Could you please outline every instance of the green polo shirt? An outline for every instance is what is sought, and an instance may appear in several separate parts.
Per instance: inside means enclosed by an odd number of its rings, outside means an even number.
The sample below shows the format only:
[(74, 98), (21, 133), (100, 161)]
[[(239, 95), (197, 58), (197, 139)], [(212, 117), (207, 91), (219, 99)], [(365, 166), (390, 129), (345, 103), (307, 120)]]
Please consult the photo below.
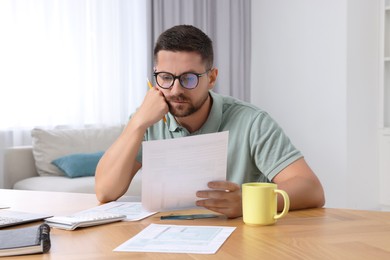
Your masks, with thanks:
[[(223, 96), (211, 91), (210, 92), (213, 101), (212, 106), (208, 119), (198, 131), (191, 133), (186, 129), (178, 124), (172, 115), (168, 112), (166, 124), (161, 120), (155, 124), (148, 128), (144, 136), (144, 141), (184, 137), (187, 136), (219, 132), (225, 131), (229, 131), (227, 170), (227, 180), (240, 184), (247, 182), (269, 182), (284, 168), (296, 160), (303, 156), (293, 145), (283, 131), (273, 119), (264, 111), (250, 104), (231, 97)], [(142, 148), (138, 151), (137, 161), (142, 163)]]

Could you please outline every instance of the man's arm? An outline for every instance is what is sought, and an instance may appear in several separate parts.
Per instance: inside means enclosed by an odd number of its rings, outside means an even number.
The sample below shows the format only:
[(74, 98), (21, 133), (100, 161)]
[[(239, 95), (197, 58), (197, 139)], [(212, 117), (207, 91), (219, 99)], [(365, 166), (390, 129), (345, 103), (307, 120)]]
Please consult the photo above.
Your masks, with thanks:
[(156, 88), (152, 88), (147, 94), (142, 104), (136, 113), (135, 113), (122, 133), (110, 148), (104, 154), (97, 166), (95, 177), (95, 190), (98, 200), (103, 203), (115, 200), (122, 196), (127, 191), (132, 179), (136, 173), (141, 168), (141, 164), (135, 160), (142, 143), (143, 137), (148, 127), (161, 120), (168, 111), (168, 106), (162, 93)]
[[(279, 173), (276, 175), (272, 181), (277, 184), (279, 190), (280, 189), (286, 191), (289, 196), (290, 200), (290, 210), (294, 210), (299, 209), (320, 207), (324, 206), (325, 202), (325, 197), (323, 188), (319, 180), (303, 158), (297, 160), (285, 168)], [(278, 210), (283, 210), (283, 201), (280, 197), (278, 200)]]
[(137, 129), (132, 126), (131, 120), (123, 132), (115, 142), (104, 154), (100, 160), (97, 167), (95, 177), (95, 190), (98, 200), (103, 203), (115, 200), (122, 196), (127, 191), (132, 179), (141, 166), (136, 160), (137, 153), (142, 141), (144, 131), (141, 129)]
[[(321, 184), (316, 176), (307, 164), (302, 157), (282, 170), (272, 181), (278, 185), (278, 188), (287, 192), (290, 199), (290, 210), (319, 207), (323, 206), (325, 202), (324, 192)], [(203, 199), (196, 201), (196, 206), (202, 206), (208, 209), (224, 214), (230, 218), (234, 218), (242, 216), (242, 198), (241, 187), (237, 184), (227, 181), (216, 181), (208, 183), (208, 187), (215, 190), (205, 191), (198, 191), (196, 196)], [(283, 202), (282, 198), (278, 198), (278, 210), (283, 210)]]

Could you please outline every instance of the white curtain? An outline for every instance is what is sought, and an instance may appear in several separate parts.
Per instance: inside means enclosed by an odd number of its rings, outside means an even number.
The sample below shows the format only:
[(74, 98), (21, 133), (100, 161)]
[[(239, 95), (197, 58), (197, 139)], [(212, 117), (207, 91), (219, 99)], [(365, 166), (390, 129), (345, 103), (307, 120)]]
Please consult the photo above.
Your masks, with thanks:
[(144, 1), (94, 0), (15, 0), (7, 1), (1, 0), (0, 7), (1, 42), (0, 49), (1, 92), (0, 101), (0, 128), (21, 127), (41, 125), (113, 123), (123, 122), (132, 110), (138, 105), (146, 90), (146, 50), (145, 46), (146, 34), (146, 5)]
[[(125, 123), (130, 113), (134, 111), (142, 101), (147, 89), (146, 81), (147, 73), (147, 49), (145, 43), (147, 39), (147, 1), (133, 0), (0, 0), (0, 177), (2, 176), (2, 153), (5, 147), (30, 144), (30, 130), (35, 126), (50, 127), (61, 125), (78, 126), (97, 124), (112, 124)], [(2, 184), (0, 179), (0, 189)]]

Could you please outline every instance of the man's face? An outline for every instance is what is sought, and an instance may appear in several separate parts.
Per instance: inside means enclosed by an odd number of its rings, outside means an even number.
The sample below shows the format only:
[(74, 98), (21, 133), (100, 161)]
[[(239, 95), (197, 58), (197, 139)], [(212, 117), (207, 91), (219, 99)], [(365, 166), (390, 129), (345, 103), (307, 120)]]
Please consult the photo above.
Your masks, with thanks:
[[(169, 107), (170, 113), (176, 117), (186, 117), (198, 111), (206, 101), (208, 97), (208, 91), (213, 87), (209, 77), (209, 72), (200, 77), (197, 87), (193, 89), (187, 89), (182, 87), (178, 79), (176, 79), (172, 87), (168, 89), (159, 88), (164, 95)], [(176, 76), (189, 72), (200, 74), (205, 72), (210, 68), (206, 68), (205, 64), (203, 63), (200, 55), (194, 52), (183, 52), (159, 51), (157, 55), (157, 62), (155, 68), (155, 72), (168, 72)]]

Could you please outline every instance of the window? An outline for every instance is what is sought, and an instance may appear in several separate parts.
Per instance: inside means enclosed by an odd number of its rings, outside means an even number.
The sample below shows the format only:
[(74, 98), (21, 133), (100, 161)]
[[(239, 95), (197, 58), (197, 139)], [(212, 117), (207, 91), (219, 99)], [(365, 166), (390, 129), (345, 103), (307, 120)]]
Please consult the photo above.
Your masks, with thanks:
[(146, 1), (135, 1), (115, 0), (105, 1), (83, 0), (1, 0), (0, 5), (0, 31), (1, 35), (0, 50), (0, 129), (20, 127), (67, 125), (104, 124), (125, 123), (128, 117), (142, 101), (147, 89), (146, 80), (147, 70)]

